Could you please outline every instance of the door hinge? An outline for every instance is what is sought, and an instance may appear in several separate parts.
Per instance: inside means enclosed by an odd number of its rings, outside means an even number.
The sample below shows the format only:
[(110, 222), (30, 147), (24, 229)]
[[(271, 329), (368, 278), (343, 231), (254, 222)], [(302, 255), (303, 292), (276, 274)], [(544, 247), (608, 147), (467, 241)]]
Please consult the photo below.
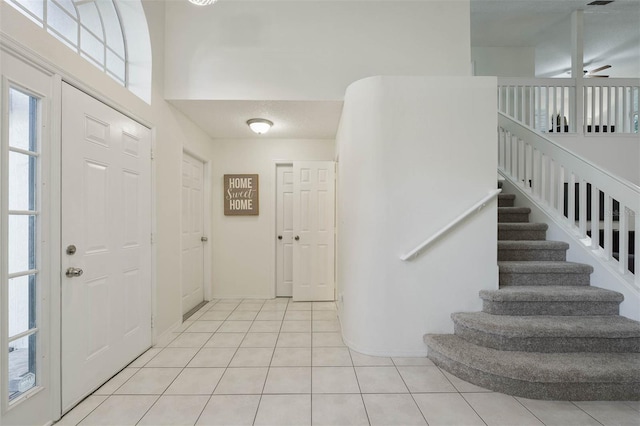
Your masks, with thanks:
[(150, 236), (150, 243), (153, 244), (154, 244), (154, 233), (151, 233)]
[(154, 152), (152, 149), (150, 152), (150, 159), (153, 160), (154, 160)]
[(154, 316), (151, 316), (151, 328), (154, 328), (155, 326), (155, 321)]

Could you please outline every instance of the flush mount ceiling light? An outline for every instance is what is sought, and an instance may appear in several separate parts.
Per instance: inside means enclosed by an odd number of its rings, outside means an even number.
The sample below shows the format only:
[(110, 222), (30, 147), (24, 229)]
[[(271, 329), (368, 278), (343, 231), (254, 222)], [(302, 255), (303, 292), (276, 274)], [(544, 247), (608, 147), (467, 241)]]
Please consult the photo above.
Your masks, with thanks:
[(263, 134), (269, 131), (273, 124), (270, 120), (258, 118), (254, 118), (247, 121), (248, 126), (250, 127), (252, 131), (258, 134)]
[(205, 6), (210, 5), (216, 2), (218, 0), (189, 0), (190, 3), (200, 6)]

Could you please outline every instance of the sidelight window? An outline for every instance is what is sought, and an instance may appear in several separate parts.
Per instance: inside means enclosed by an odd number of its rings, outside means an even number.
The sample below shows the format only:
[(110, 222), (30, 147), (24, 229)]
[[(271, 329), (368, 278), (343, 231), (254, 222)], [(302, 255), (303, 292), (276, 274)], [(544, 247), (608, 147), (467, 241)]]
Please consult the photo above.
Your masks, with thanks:
[(6, 228), (8, 237), (5, 241), (7, 257), (7, 274), (3, 277), (8, 317), (7, 326), (8, 358), (8, 389), (9, 401), (14, 400), (38, 385), (37, 362), (39, 334), (38, 325), (41, 320), (38, 316), (39, 268), (39, 249), (38, 245), (39, 223), (39, 195), (38, 191), (39, 147), (39, 107), (40, 99), (16, 88), (10, 87), (8, 93), (8, 154), (6, 158), (8, 175)]

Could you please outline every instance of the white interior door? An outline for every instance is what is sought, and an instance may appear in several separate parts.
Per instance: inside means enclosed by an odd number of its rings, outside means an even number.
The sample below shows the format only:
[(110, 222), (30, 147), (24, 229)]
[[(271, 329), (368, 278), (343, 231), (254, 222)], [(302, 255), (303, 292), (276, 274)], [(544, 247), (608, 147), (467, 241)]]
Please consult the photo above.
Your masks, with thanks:
[(151, 346), (151, 187), (150, 130), (71, 86), (63, 84), (62, 93), (62, 367), (62, 407), (65, 412)]
[(181, 275), (182, 285), (182, 309), (184, 314), (190, 311), (204, 300), (203, 282), (204, 278), (204, 222), (203, 218), (204, 212), (204, 193), (203, 189), (204, 175), (204, 163), (185, 152), (183, 156), (182, 171), (182, 234), (181, 238), (182, 252), (182, 271)]
[(293, 162), (293, 227), (294, 231), (293, 254), (293, 301), (315, 301), (334, 300), (334, 257), (335, 243), (334, 239), (335, 217), (335, 162)]
[(290, 165), (278, 165), (277, 170), (276, 216), (277, 220), (276, 229), (277, 234), (276, 259), (276, 297), (291, 297), (293, 293), (293, 181), (293, 167)]

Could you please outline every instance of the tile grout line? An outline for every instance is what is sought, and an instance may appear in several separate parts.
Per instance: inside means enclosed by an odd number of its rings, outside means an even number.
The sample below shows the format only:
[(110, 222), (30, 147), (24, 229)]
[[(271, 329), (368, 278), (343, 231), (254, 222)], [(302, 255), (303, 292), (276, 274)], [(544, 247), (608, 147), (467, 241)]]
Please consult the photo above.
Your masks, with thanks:
[(367, 420), (370, 426), (371, 422), (366, 403), (365, 404), (364, 397), (355, 368), (355, 365), (351, 351), (352, 350), (348, 347), (347, 346), (347, 351), (348, 351), (352, 366), (355, 378), (356, 378), (356, 383), (357, 383), (361, 401), (365, 410), (365, 415), (367, 416)]
[[(189, 363), (191, 362), (204, 346), (205, 342), (202, 347), (198, 348), (198, 349), (191, 358), (187, 361), (185, 365), (171, 382), (167, 386), (162, 393), (158, 396), (154, 402), (145, 412), (140, 419), (136, 423), (136, 425), (140, 423), (144, 418), (158, 402), (163, 396), (167, 396), (166, 392), (177, 379), (186, 369)], [(180, 332), (180, 333), (176, 338), (172, 340), (172, 342), (174, 341), (183, 334), (186, 333), (186, 328), (184, 331)], [(200, 310), (208, 305), (208, 303), (204, 305), (200, 308), (200, 309), (192, 314), (192, 316), (196, 314)], [(204, 405), (202, 409), (199, 415), (198, 414), (198, 419), (204, 410), (206, 406), (206, 404)], [(204, 312), (207, 312), (218, 302), (216, 302), (208, 309)], [(197, 321), (202, 315), (202, 314), (195, 319), (194, 318), (193, 322)], [(207, 341), (216, 333), (214, 332), (210, 338)], [(130, 379), (134, 376), (135, 376), (135, 374), (129, 378)], [(144, 365), (140, 368), (144, 368)], [(122, 387), (125, 384), (123, 383)], [(144, 364), (146, 365), (148, 362)], [(191, 325), (187, 328), (188, 329)], [(183, 323), (185, 322), (184, 320)], [(150, 359), (149, 362), (151, 361)], [(196, 421), (197, 423), (197, 418)]]
[(425, 415), (420, 408), (413, 394), (404, 377), (399, 370), (398, 367), (393, 359), (393, 357), (389, 357), (397, 373), (400, 377), (408, 391), (415, 405), (425, 422), (427, 426), (429, 424), (425, 416)]
[(520, 401), (517, 397), (513, 396), (510, 396), (515, 400), (516, 400), (518, 404), (519, 404), (528, 412), (541, 423), (541, 424), (546, 425), (544, 421), (537, 416), (536, 414)]
[[(453, 386), (457, 393), (464, 401), (473, 411), (481, 420), (486, 426), (487, 424), (485, 420), (482, 417), (463, 395), (462, 393), (455, 385), (445, 373), (441, 368), (434, 364), (434, 365), (451, 385)], [(483, 393), (481, 392), (470, 392), (473, 393)]]
[[(255, 425), (262, 400), (262, 399), (271, 368), (271, 364), (273, 361), (278, 340), (279, 340), (280, 334), (283, 326), (284, 318), (288, 309), (289, 302), (287, 302), (287, 307), (284, 312), (283, 318), (280, 322), (280, 327), (278, 331), (278, 335), (276, 338), (276, 342), (272, 352), (271, 358), (268, 365), (267, 369), (267, 373), (265, 377), (261, 392), (259, 397), (257, 407), (256, 405), (256, 410), (252, 424)], [(255, 317), (257, 318), (259, 314)], [(274, 312), (278, 312), (277, 310)]]
[[(576, 404), (575, 401), (570, 401), (572, 405), (573, 405), (588, 416), (598, 423), (602, 425), (604, 424), (598, 420), (589, 413)], [(627, 403), (626, 405), (628, 405)], [(640, 414), (639, 415), (640, 417)]]

